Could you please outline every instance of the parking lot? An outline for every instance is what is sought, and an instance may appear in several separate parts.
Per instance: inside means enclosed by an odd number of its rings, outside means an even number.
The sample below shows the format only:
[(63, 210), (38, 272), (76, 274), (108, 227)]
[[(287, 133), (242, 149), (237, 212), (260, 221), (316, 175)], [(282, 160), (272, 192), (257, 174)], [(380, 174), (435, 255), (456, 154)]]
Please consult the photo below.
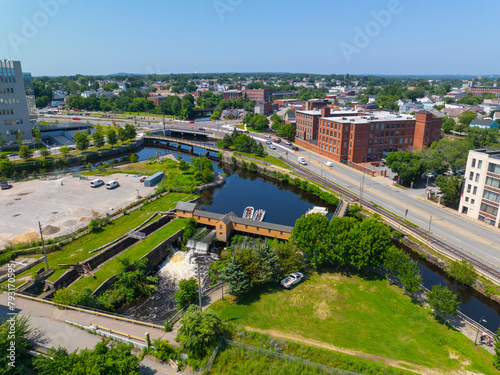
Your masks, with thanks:
[(140, 177), (127, 174), (115, 174), (108, 176), (100, 177), (105, 183), (112, 180), (117, 180), (120, 186), (109, 191), (105, 186), (90, 188), (90, 180), (83, 180), (67, 175), (50, 180), (37, 180), (14, 183), (11, 189), (0, 191), (0, 248), (11, 242), (17, 243), (32, 239), (39, 238), (38, 220), (41, 224), (45, 238), (51, 238), (74, 230), (87, 224), (89, 220), (111, 213), (136, 200), (138, 195), (144, 196), (153, 192), (155, 188), (145, 187), (140, 181)]

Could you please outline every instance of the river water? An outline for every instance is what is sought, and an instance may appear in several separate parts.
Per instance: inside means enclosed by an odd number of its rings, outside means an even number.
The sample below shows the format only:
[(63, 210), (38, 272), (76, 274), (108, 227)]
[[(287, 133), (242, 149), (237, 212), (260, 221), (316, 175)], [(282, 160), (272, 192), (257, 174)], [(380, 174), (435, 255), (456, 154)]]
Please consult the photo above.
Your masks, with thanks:
[[(224, 214), (233, 211), (236, 215), (241, 216), (245, 207), (252, 206), (256, 209), (266, 209), (265, 221), (290, 226), (309, 209), (316, 205), (325, 206), (318, 199), (292, 187), (260, 178), (249, 172), (235, 172), (214, 162), (214, 168), (217, 173), (226, 173), (226, 183), (220, 188), (204, 191), (198, 202), (201, 210)], [(458, 285), (452, 281), (447, 280), (444, 274), (440, 275), (438, 270), (423, 264), (418, 264), (422, 271), (424, 286), (429, 289), (434, 285), (439, 284), (448, 286), (457, 294), (462, 312), (477, 322), (482, 316), (487, 322), (482, 324), (492, 331), (496, 332), (500, 324), (500, 315), (494, 307), (488, 306), (486, 300), (480, 301), (469, 288)], [(126, 310), (134, 316), (155, 321), (173, 315), (175, 308), (173, 297), (176, 287), (173, 275), (176, 271), (165, 261), (158, 274), (160, 278), (159, 291), (156, 300), (150, 300), (146, 301), (147, 306), (135, 305), (140, 308), (133, 314), (134, 308)], [(173, 152), (162, 149), (145, 148), (136, 153), (141, 161), (159, 152), (163, 155)], [(191, 265), (181, 262), (175, 266), (181, 267), (181, 278), (185, 277)], [(184, 154), (180, 154), (184, 160), (188, 161), (191, 156)], [(161, 306), (162, 313), (158, 312), (158, 301), (162, 301)], [(195, 148), (195, 153), (202, 151)], [(332, 213), (333, 207), (328, 207)]]

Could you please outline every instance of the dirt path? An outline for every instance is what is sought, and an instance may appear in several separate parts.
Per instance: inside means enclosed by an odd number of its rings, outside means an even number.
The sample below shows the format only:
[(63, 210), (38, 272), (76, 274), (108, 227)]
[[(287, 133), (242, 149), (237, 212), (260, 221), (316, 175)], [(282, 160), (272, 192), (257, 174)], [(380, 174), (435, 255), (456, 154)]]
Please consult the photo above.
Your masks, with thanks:
[[(424, 375), (444, 375), (449, 374), (449, 370), (445, 370), (434, 368), (430, 368), (405, 361), (388, 358), (377, 355), (355, 350), (338, 347), (333, 345), (311, 339), (305, 338), (299, 335), (289, 334), (283, 332), (271, 330), (263, 330), (246, 326), (241, 327), (246, 330), (268, 335), (277, 338), (293, 341), (310, 346), (316, 347), (342, 353), (376, 362), (396, 368)], [(463, 369), (453, 373), (459, 375), (479, 375), (479, 373), (474, 373)]]

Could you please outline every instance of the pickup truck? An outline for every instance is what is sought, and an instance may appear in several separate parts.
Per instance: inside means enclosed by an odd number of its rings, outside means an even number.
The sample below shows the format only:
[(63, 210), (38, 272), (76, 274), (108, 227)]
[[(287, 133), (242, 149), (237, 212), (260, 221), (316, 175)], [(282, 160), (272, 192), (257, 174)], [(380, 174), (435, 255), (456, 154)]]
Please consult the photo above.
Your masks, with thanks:
[(287, 277), (281, 281), (281, 285), (285, 288), (289, 289), (300, 282), (303, 278), (304, 277), (302, 273), (298, 272), (294, 272), (296, 273), (292, 273)]

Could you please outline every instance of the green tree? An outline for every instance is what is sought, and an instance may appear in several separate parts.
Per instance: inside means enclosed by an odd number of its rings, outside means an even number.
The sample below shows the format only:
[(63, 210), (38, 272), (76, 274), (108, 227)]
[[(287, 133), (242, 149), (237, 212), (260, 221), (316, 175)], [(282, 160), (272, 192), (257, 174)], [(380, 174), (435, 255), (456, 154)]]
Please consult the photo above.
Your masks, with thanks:
[(495, 355), (493, 363), (495, 368), (498, 370), (500, 370), (500, 327), (494, 335), (494, 347)]
[(126, 124), (124, 129), (126, 137), (126, 139), (134, 139), (136, 136), (136, 130), (134, 126), (135, 125), (130, 124)]
[(83, 349), (70, 353), (63, 347), (47, 349), (47, 355), (36, 356), (34, 360), (35, 367), (39, 374), (46, 375), (100, 374), (119, 375), (126, 374), (135, 375), (139, 375), (139, 365), (140, 361), (138, 357), (132, 353), (133, 346), (122, 343), (116, 343), (108, 339), (103, 339), (92, 349)]
[(83, 132), (76, 132), (74, 136), (74, 137), (76, 144), (76, 148), (81, 151), (88, 149), (89, 145), (89, 140), (87, 135)]
[(442, 122), (442, 130), (446, 133), (448, 133), (456, 127), (456, 123), (454, 119), (450, 117), (444, 116)]
[(20, 156), (25, 160), (29, 160), (33, 155), (33, 151), (26, 145), (22, 145), (19, 152)]
[(191, 304), (181, 318), (180, 327), (177, 332), (176, 341), (179, 342), (182, 348), (192, 355), (199, 358), (205, 354), (208, 348), (218, 342), (222, 334), (222, 324), (215, 312), (209, 309), (201, 313), (198, 306)]
[(330, 236), (329, 225), (329, 221), (327, 217), (320, 214), (310, 214), (312, 215), (303, 216), (297, 220), (292, 231), (292, 237), (293, 241), (304, 253), (308, 254), (310, 263), (315, 267), (317, 267), (332, 260), (327, 257), (328, 239)]
[(452, 261), (447, 272), (449, 276), (455, 279), (464, 285), (471, 285), (475, 281), (477, 277), (477, 273), (473, 264), (464, 259), (460, 261)]
[(198, 229), (198, 224), (195, 218), (189, 218), (186, 222), (186, 224), (183, 231), (183, 243), (185, 243), (195, 234)]
[(434, 311), (435, 315), (444, 318), (457, 315), (459, 308), (459, 302), (458, 302), (455, 294), (448, 288), (439, 284), (433, 286), (431, 291), (427, 292), (427, 300), (430, 306)]
[(104, 135), (100, 129), (98, 129), (92, 134), (93, 146), (98, 148), (99, 150), (103, 145), (104, 147), (105, 142)]
[(409, 185), (413, 182), (416, 183), (420, 180), (422, 175), (424, 171), (424, 167), (422, 158), (421, 154), (409, 152), (397, 151), (399, 152), (393, 152), (389, 154), (386, 160), (387, 161), (387, 165), (393, 172), (397, 173), (403, 185)]
[(14, 171), (15, 170), (14, 165), (8, 158), (4, 157), (0, 157), (0, 175), (4, 176), (5, 177), (11, 177)]
[(228, 287), (228, 293), (234, 296), (239, 299), (249, 292), (251, 288), (251, 283), (248, 275), (241, 269), (241, 265), (233, 259), (227, 263), (225, 268), (221, 270), (220, 278)]
[(459, 202), (462, 191), (462, 186), (463, 180), (462, 176), (458, 175), (454, 176), (448, 176), (438, 175), (434, 183), (440, 188), (443, 195), (443, 201), (445, 204), (458, 209)]
[(115, 129), (111, 127), (109, 127), (106, 132), (107, 142), (109, 144), (113, 147), (118, 141), (118, 137)]
[(122, 142), (126, 141), (128, 138), (127, 132), (126, 132), (124, 128), (120, 127), (118, 130), (118, 139)]
[(476, 119), (477, 116), (475, 112), (471, 111), (466, 111), (461, 114), (458, 119), (460, 124), (464, 126), (464, 127), (468, 127), (470, 124), (472, 120)]
[(51, 155), (51, 153), (50, 149), (43, 147), (40, 151), (40, 154), (43, 158), (45, 161), (47, 157)]
[(28, 351), (32, 348), (29, 339), (32, 335), (38, 332), (30, 326), (29, 316), (23, 315), (16, 315), (0, 321), (0, 349), (3, 353), (0, 357), (0, 372), (3, 374), (27, 374), (32, 373), (31, 366), (32, 357)]
[(179, 290), (175, 293), (174, 298), (176, 302), (177, 309), (180, 310), (195, 300), (198, 296), (198, 285), (196, 279), (191, 278), (189, 279), (181, 280), (179, 283)]
[(65, 145), (61, 147), (60, 147), (59, 151), (64, 155), (62, 156), (67, 156), (70, 152), (71, 151), (69, 147), (67, 146), (69, 145)]

